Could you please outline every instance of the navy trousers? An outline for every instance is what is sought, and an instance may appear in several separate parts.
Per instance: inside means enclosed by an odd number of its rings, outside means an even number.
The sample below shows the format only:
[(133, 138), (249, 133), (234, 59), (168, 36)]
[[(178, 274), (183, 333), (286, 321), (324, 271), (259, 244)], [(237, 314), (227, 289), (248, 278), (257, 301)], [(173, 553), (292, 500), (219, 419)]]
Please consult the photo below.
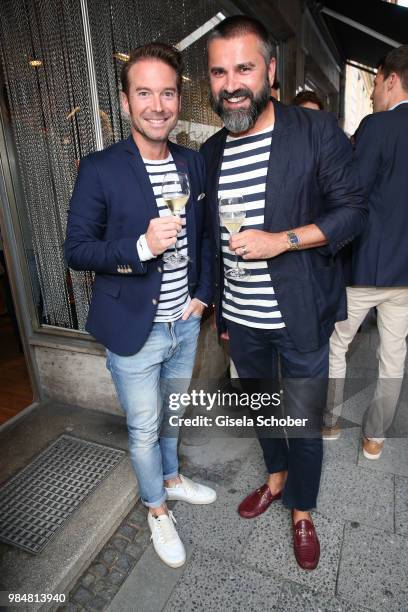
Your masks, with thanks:
[(281, 377), (281, 382), (278, 388), (283, 386), (283, 406), (286, 413), (296, 418), (308, 418), (311, 424), (305, 431), (304, 438), (299, 432), (292, 435), (284, 432), (277, 437), (265, 437), (257, 430), (258, 439), (261, 445), (267, 470), (271, 474), (282, 471), (287, 471), (288, 475), (282, 499), (285, 506), (306, 511), (315, 508), (319, 489), (323, 454), (323, 445), (320, 431), (327, 393), (329, 347), (328, 343), (317, 350), (305, 353), (299, 352), (294, 345), (286, 329), (269, 330), (252, 328), (226, 320), (230, 341), (230, 354), (245, 389), (245, 379), (250, 379), (253, 391), (258, 384), (264, 390), (268, 380), (274, 383)]

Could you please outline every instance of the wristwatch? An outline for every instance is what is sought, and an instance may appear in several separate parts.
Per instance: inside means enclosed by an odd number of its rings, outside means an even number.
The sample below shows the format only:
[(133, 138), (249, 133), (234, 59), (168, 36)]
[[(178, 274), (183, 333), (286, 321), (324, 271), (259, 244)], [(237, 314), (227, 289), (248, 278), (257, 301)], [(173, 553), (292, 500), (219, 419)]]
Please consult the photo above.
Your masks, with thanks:
[(300, 246), (300, 240), (296, 233), (292, 232), (293, 231), (288, 231), (287, 233), (287, 237), (289, 248), (289, 250), (299, 250)]

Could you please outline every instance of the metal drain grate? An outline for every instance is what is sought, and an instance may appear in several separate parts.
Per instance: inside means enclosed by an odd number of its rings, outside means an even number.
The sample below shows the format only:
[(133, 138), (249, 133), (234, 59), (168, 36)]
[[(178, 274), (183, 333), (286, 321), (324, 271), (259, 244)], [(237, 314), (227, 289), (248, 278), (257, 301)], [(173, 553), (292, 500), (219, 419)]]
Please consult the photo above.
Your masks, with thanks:
[(0, 540), (16, 546), (24, 550), (35, 554), (39, 553), (85, 499), (119, 463), (125, 455), (125, 451), (116, 449), (63, 434), (51, 445), (0, 489)]

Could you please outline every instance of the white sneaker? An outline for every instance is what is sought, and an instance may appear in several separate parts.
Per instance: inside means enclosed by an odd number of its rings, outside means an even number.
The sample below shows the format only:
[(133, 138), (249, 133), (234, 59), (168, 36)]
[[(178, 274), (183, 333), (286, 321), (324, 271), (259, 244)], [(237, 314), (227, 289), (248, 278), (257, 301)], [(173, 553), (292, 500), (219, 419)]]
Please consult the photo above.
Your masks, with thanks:
[(195, 482), (180, 474), (181, 483), (178, 484), (172, 487), (166, 487), (167, 499), (171, 501), (175, 500), (184, 501), (193, 504), (208, 504), (213, 503), (216, 499), (216, 491), (204, 485)]
[(164, 514), (155, 517), (148, 511), (148, 524), (151, 531), (151, 538), (155, 551), (163, 562), (167, 565), (173, 568), (181, 567), (186, 562), (186, 554), (184, 546), (178, 534), (174, 525), (176, 521), (173, 514), (170, 510), (168, 515)]

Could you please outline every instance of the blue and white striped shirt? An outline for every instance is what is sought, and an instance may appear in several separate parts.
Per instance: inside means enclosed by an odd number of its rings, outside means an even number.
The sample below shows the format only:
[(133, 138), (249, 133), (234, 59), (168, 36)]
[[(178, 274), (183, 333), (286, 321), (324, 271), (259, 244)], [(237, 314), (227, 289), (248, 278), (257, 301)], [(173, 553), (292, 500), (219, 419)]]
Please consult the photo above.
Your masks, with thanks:
[[(190, 300), (188, 289), (187, 262), (181, 263), (176, 267), (170, 267), (163, 261), (163, 274), (159, 302), (154, 322), (167, 322), (174, 321), (180, 318)], [(171, 214), (163, 200), (161, 194), (163, 175), (167, 172), (177, 172), (176, 166), (170, 153), (166, 160), (143, 160), (151, 183), (156, 200), (158, 210), (160, 217), (167, 216)], [(187, 237), (185, 221), (185, 211), (180, 216), (184, 223), (183, 227), (178, 235), (177, 246), (178, 251), (184, 255), (187, 255)], [(165, 252), (174, 252), (174, 248), (170, 248)]]
[[(272, 139), (273, 127), (269, 127), (251, 136), (237, 137), (228, 136), (225, 145), (218, 188), (218, 199), (224, 195), (242, 195), (246, 214), (241, 230), (256, 229), (263, 230), (265, 201), (266, 179)], [(254, 260), (248, 261), (240, 260), (240, 266), (250, 271), (250, 277), (241, 279), (224, 278), (224, 290), (222, 306), (224, 318), (250, 327), (266, 329), (276, 329), (285, 327), (273, 287), (266, 260)], [(235, 255), (228, 248), (229, 234), (225, 227), (221, 227), (221, 242), (224, 268), (235, 266)]]

